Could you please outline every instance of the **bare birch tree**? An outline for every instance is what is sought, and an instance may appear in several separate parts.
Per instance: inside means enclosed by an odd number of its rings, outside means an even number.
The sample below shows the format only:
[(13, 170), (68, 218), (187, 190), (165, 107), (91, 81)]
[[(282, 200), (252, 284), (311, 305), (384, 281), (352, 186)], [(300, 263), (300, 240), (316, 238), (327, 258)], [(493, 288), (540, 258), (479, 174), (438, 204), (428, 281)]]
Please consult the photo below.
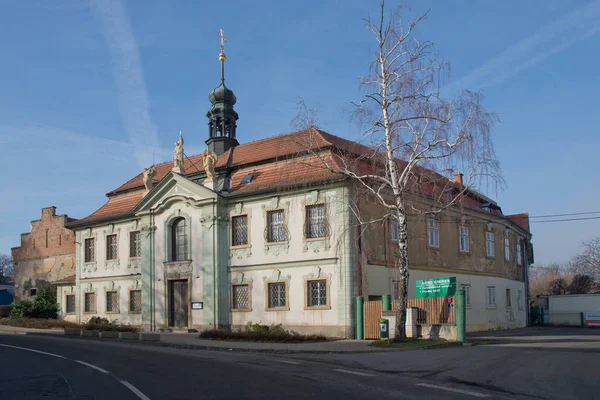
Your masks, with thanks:
[[(378, 19), (365, 19), (365, 26), (372, 35), (376, 45), (368, 76), (360, 79), (364, 97), (355, 107), (354, 113), (364, 130), (359, 142), (366, 146), (347, 147), (337, 152), (335, 160), (320, 156), (323, 165), (329, 170), (345, 176), (354, 181), (360, 192), (365, 193), (385, 212), (383, 217), (376, 220), (394, 220), (397, 224), (399, 259), (395, 260), (400, 280), (398, 291), (399, 313), (398, 329), (402, 338), (406, 337), (405, 328), (409, 276), (408, 217), (415, 214), (425, 215), (438, 213), (450, 206), (460, 204), (465, 196), (474, 193), (474, 184), (493, 183), (502, 185), (503, 181), (491, 138), (491, 131), (497, 118), (483, 107), (481, 93), (464, 90), (454, 98), (447, 99), (441, 94), (442, 80), (448, 75), (449, 64), (438, 55), (435, 45), (429, 41), (420, 41), (414, 37), (415, 28), (427, 18), (428, 12), (414, 19), (409, 18), (402, 7), (388, 14), (382, 0)], [(296, 121), (311, 121), (316, 113), (302, 102), (299, 106), (300, 113)], [(465, 177), (459, 185), (448, 178), (457, 173)], [(314, 149), (317, 143), (307, 143), (306, 148)]]
[(571, 272), (578, 274), (584, 274), (589, 275), (600, 282), (600, 236), (589, 241), (582, 242), (583, 251), (574, 257), (571, 263)]

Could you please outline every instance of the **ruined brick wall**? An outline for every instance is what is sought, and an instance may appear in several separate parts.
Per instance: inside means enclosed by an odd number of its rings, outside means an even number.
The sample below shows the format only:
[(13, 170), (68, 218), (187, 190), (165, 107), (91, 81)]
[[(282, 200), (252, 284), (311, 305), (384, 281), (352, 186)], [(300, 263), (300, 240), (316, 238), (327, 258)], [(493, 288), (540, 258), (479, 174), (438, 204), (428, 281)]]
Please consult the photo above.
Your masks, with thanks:
[(52, 282), (75, 274), (75, 234), (64, 226), (70, 219), (65, 215), (56, 215), (56, 207), (42, 208), (41, 219), (32, 221), (30, 232), (21, 234), (21, 246), (12, 249), (12, 256), (14, 265), (15, 287), (15, 300), (32, 299), (38, 289)]

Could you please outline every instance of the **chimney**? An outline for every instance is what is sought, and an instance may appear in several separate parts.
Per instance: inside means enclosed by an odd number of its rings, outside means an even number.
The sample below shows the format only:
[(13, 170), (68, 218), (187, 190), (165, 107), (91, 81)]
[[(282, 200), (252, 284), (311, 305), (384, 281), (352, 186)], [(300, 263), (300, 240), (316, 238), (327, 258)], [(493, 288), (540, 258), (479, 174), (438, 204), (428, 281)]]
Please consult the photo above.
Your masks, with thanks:
[(463, 176), (465, 176), (461, 173), (459, 172), (454, 175), (454, 182), (459, 184), (462, 185), (463, 185)]

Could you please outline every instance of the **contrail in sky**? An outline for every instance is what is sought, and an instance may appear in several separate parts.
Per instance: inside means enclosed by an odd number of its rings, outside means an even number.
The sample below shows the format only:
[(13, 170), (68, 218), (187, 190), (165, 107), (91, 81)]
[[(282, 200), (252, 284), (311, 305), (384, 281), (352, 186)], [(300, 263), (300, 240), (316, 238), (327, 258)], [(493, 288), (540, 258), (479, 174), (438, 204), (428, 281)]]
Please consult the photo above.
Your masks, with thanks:
[(555, 21), (542, 27), (528, 37), (507, 48), (504, 52), (475, 69), (467, 75), (448, 85), (447, 91), (461, 90), (465, 88), (470, 88), (476, 90), (499, 83), (515, 75), (528, 68), (533, 67), (547, 58), (564, 50), (576, 43), (600, 32), (600, 1), (594, 1), (572, 11)]
[(89, 4), (100, 25), (103, 34), (107, 42), (112, 60), (113, 73), (117, 88), (120, 114), (130, 141), (135, 147), (134, 155), (139, 168), (147, 167), (152, 164), (152, 153), (151, 148), (161, 148), (156, 126), (149, 115), (149, 104), (139, 54), (139, 49), (128, 20), (127, 12), (121, 0), (90, 0)]

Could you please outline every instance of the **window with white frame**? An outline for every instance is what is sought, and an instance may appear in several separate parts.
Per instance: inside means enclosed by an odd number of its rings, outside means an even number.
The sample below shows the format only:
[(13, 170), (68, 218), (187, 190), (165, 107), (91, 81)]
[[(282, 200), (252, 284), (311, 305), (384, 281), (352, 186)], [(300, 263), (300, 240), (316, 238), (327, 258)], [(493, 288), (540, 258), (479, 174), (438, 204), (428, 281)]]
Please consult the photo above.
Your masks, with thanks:
[(519, 310), (523, 310), (524, 309), (523, 294), (521, 290), (518, 290), (518, 299), (517, 297), (518, 302), (518, 306)]
[(486, 231), (486, 256), (490, 257), (494, 257), (495, 253), (495, 237), (493, 232), (488, 231), (487, 233)]
[(430, 218), (429, 217), (427, 226), (428, 228), (428, 244), (429, 246), (439, 248), (440, 244), (439, 243), (439, 227), (438, 222), (436, 219)]
[(92, 313), (96, 312), (96, 294), (93, 292), (89, 292), (84, 294), (84, 312), (88, 313)]
[(95, 239), (93, 238), (86, 238), (84, 242), (84, 261), (87, 262), (91, 262), (95, 261)]
[(71, 295), (66, 295), (66, 313), (68, 314), (75, 313), (75, 304), (76, 306), (75, 295), (73, 294), (69, 294)]
[(468, 253), (470, 251), (469, 242), (469, 227), (467, 226), (459, 226), (459, 248), (460, 252)]
[(117, 291), (107, 291), (106, 294), (106, 312), (109, 313), (117, 313), (119, 312), (119, 308), (118, 293)]
[(134, 258), (141, 257), (141, 238), (140, 231), (133, 231), (135, 232), (130, 232), (130, 247), (129, 245), (130, 251), (130, 258)]
[(232, 238), (232, 246), (243, 246), (248, 244), (248, 216), (246, 215), (233, 216), (231, 220)]
[(327, 235), (326, 230), (326, 215), (325, 204), (316, 204), (314, 205), (308, 205), (305, 207), (306, 213), (305, 218), (305, 237), (310, 239), (311, 238), (322, 238)]
[(463, 284), (462, 286), (461, 284), (461, 289), (465, 291), (465, 304), (466, 306), (470, 306), (471, 305), (470, 290), (471, 286), (467, 284)]
[(287, 308), (287, 303), (286, 282), (275, 282), (273, 283), (268, 283), (268, 308), (272, 309), (283, 308)]
[(286, 241), (285, 228), (285, 214), (284, 210), (273, 210), (267, 212), (267, 243), (273, 243), (282, 242)]
[(517, 254), (516, 255), (517, 259), (517, 263), (518, 265), (522, 265), (522, 245), (520, 240), (518, 240), (517, 243), (516, 250)]
[(116, 233), (111, 235), (107, 235), (106, 238), (106, 260), (116, 260), (118, 257), (117, 241), (117, 237)]
[(505, 260), (508, 261), (510, 260), (510, 241), (508, 236), (507, 235), (504, 239), (504, 240)]
[(311, 307), (328, 306), (327, 279), (320, 279), (316, 280), (309, 280), (306, 287), (307, 293), (307, 307)]
[(391, 240), (396, 241), (398, 241), (400, 236), (400, 227), (399, 222), (397, 218), (398, 213), (395, 211), (393, 211), (393, 215), (390, 219), (390, 224)]
[(130, 290), (129, 295), (129, 312), (132, 313), (141, 313), (142, 309), (142, 292), (139, 288), (135, 290)]
[(487, 289), (487, 307), (496, 307), (496, 303), (495, 288), (494, 286), (488, 286)]
[(233, 284), (232, 287), (232, 310), (250, 310), (250, 291), (249, 284)]

